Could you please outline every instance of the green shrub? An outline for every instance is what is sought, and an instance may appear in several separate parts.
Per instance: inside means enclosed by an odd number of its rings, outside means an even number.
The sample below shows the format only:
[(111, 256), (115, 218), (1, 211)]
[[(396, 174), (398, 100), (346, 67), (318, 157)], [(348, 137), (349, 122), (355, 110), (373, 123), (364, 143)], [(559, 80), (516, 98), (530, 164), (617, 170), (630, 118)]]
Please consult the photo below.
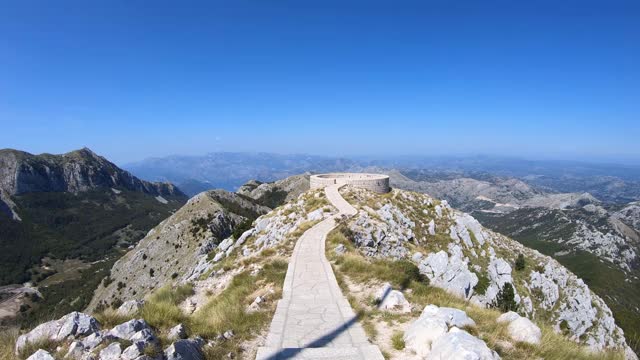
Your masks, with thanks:
[(392, 336), (391, 340), (392, 342), (392, 347), (397, 350), (403, 350), (405, 347), (405, 342), (403, 338), (403, 333), (399, 331), (396, 331)]
[(490, 284), (490, 280), (489, 279), (485, 273), (475, 273), (478, 277), (478, 282), (474, 287), (474, 292), (479, 295), (483, 295), (487, 292), (486, 291)]
[(517, 258), (515, 264), (515, 268), (517, 271), (521, 271), (525, 269), (525, 260), (524, 255), (520, 253)]
[(511, 283), (505, 283), (498, 293), (491, 307), (498, 309), (502, 312), (517, 311), (518, 305), (515, 301), (515, 294), (514, 289)]

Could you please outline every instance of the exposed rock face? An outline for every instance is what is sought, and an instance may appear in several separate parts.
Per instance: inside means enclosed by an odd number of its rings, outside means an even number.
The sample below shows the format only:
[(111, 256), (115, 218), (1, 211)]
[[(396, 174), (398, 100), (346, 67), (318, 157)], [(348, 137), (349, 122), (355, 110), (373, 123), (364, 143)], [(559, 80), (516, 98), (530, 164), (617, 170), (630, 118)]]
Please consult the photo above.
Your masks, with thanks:
[(191, 340), (179, 340), (175, 342), (167, 348), (164, 352), (164, 354), (167, 360), (204, 360), (204, 357), (202, 353), (201, 349), (204, 344), (204, 341), (200, 339), (195, 339)]
[(356, 243), (370, 256), (376, 256), (402, 258), (408, 254), (405, 243), (412, 240), (414, 236), (413, 231), (414, 223), (409, 219), (397, 208), (387, 203), (375, 211), (368, 209), (360, 210), (355, 221), (351, 227)]
[(488, 360), (496, 360), (501, 358), (496, 352), (489, 349), (484, 341), (475, 337), (464, 331), (454, 327), (448, 333), (444, 335), (435, 342), (431, 351), (424, 359), (440, 359), (463, 360), (469, 359)]
[(186, 205), (153, 229), (137, 245), (114, 264), (110, 276), (111, 283), (107, 286), (99, 285), (88, 308), (92, 311), (101, 304), (106, 305), (118, 300), (139, 300), (152, 290), (172, 281), (183, 281), (196, 279), (211, 268), (212, 263), (208, 261), (208, 254), (214, 249), (220, 246), (228, 247), (235, 241), (229, 238), (235, 226), (252, 217), (267, 213), (271, 209), (253, 203), (235, 194), (219, 190), (214, 190), (199, 194), (188, 201)]
[[(625, 348), (626, 344), (622, 330), (616, 326), (611, 311), (601, 298), (592, 293), (584, 282), (554, 260), (501, 235), (484, 228), (472, 216), (454, 210), (445, 202), (439, 202), (426, 195), (394, 190), (390, 196), (381, 197), (355, 189), (344, 189), (345, 196), (353, 198), (360, 204), (359, 216), (349, 222), (349, 227), (354, 234), (355, 243), (365, 255), (373, 256), (398, 257), (398, 251), (389, 251), (385, 249), (397, 249), (399, 244), (414, 243), (415, 250), (427, 255), (420, 257), (412, 257), (422, 274), (430, 279), (430, 283), (482, 306), (492, 305), (499, 291), (509, 282), (514, 286), (515, 302), (520, 305), (520, 311), (533, 319), (540, 317), (550, 320), (560, 332), (560, 327), (569, 331), (571, 338), (590, 346), (596, 350), (607, 348)], [(412, 239), (387, 236), (367, 241), (367, 234), (375, 234), (378, 229), (383, 228), (371, 214), (396, 208), (402, 215), (394, 214), (394, 219), (404, 219), (394, 231), (399, 234), (406, 234), (407, 229), (411, 229)], [(518, 254), (523, 254), (529, 266), (516, 277), (513, 268)], [(432, 220), (436, 230), (433, 236), (430, 231)], [(544, 268), (544, 274), (534, 270)], [(482, 276), (483, 280), (482, 288), (478, 287)]]
[(48, 154), (34, 155), (28, 153), (10, 149), (0, 150), (0, 188), (4, 190), (10, 195), (17, 195), (29, 192), (58, 191), (75, 192), (85, 191), (97, 187), (120, 187), (134, 191), (140, 191), (155, 195), (183, 195), (176, 187), (169, 183), (152, 183), (140, 180), (126, 171), (122, 170), (104, 158), (97, 155), (87, 148), (60, 155), (52, 155)]
[(255, 199), (260, 204), (273, 208), (295, 199), (301, 194), (309, 190), (309, 175), (296, 175), (284, 179), (269, 183), (264, 183), (254, 180), (250, 181), (238, 188), (237, 193)]
[(44, 350), (40, 349), (26, 359), (28, 360), (55, 360), (55, 358), (48, 352)]
[(427, 305), (423, 311), (420, 317), (413, 322), (404, 333), (405, 349), (416, 354), (421, 359), (499, 359), (498, 355), (487, 347), (483, 341), (457, 328), (465, 326), (474, 326), (475, 322), (467, 316), (465, 312), (457, 309)]
[(77, 312), (72, 312), (57, 320), (50, 321), (39, 325), (34, 329), (18, 338), (16, 344), (16, 353), (20, 352), (29, 343), (37, 343), (44, 340), (61, 341), (70, 336), (79, 337), (77, 336), (88, 335), (100, 329), (100, 326), (96, 319), (86, 314)]

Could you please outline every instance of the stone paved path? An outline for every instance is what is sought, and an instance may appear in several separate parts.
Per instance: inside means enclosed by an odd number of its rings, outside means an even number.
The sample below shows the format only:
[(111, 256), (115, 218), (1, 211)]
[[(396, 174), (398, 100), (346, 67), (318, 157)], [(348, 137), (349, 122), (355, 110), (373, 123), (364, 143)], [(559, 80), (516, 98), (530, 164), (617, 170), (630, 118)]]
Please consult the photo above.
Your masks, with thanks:
[(297, 242), (290, 261), (283, 288), (283, 297), (278, 303), (265, 345), (258, 350), (256, 360), (303, 359), (367, 359), (382, 360), (383, 356), (377, 346), (370, 344), (351, 307), (338, 285), (332, 269), (325, 256), (325, 240), (327, 235), (336, 225), (336, 218), (345, 215), (353, 215), (357, 212), (338, 192), (339, 184), (325, 188), (325, 192), (329, 201), (339, 210), (340, 214), (322, 221), (304, 233)]

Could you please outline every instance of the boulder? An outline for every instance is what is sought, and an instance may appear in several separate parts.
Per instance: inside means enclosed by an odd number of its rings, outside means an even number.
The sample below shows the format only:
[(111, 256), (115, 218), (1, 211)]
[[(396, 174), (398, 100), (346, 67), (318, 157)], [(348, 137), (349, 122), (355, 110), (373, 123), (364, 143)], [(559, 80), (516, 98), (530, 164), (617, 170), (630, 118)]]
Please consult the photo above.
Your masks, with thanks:
[(446, 252), (442, 250), (436, 253), (431, 253), (424, 259), (420, 263), (418, 267), (421, 273), (428, 277), (430, 281), (433, 285), (444, 289), (453, 294), (468, 299), (473, 295), (473, 287), (477, 284), (478, 280), (477, 275), (470, 271), (467, 265), (467, 261), (463, 257), (463, 252), (459, 245), (454, 245), (449, 246), (450, 258)]
[(421, 316), (408, 327), (404, 334), (403, 339), (405, 342), (405, 349), (406, 349), (415, 353), (421, 357), (425, 357), (431, 350), (432, 344), (442, 336), (446, 334), (448, 330), (448, 326), (444, 320), (438, 318), (424, 317)]
[(142, 308), (144, 305), (144, 300), (131, 300), (124, 302), (117, 310), (117, 314), (121, 316), (132, 316), (139, 312)]
[(204, 343), (203, 339), (196, 338), (198, 339), (187, 339), (179, 340), (175, 342), (171, 345), (165, 349), (164, 354), (167, 360), (205, 360), (201, 350)]
[(99, 359), (102, 360), (120, 360), (120, 357), (122, 353), (121, 347), (120, 343), (116, 342), (114, 342), (100, 351), (99, 355)]
[(16, 354), (25, 347), (27, 343), (34, 343), (46, 340), (61, 341), (70, 336), (75, 336), (88, 335), (99, 330), (100, 326), (96, 319), (86, 314), (78, 312), (72, 312), (57, 320), (49, 321), (38, 326), (31, 331), (19, 337), (16, 343)]
[(521, 342), (525, 342), (531, 344), (539, 344), (542, 336), (540, 328), (527, 318), (523, 317), (512, 311), (500, 315), (496, 322), (504, 323), (508, 323), (508, 331), (511, 338), (516, 341)]
[(218, 245), (218, 249), (222, 252), (224, 252), (231, 247), (234, 243), (234, 242), (233, 238), (228, 238), (224, 240)]
[(460, 328), (467, 326), (474, 326), (476, 325), (473, 319), (472, 319), (463, 311), (458, 309), (445, 307), (439, 307), (435, 305), (427, 305), (422, 312), (421, 317), (434, 317), (439, 318), (446, 322), (449, 327), (454, 326)]
[(55, 360), (55, 358), (48, 352), (44, 350), (40, 349), (26, 359), (29, 360)]
[(67, 353), (65, 356), (65, 358), (77, 360), (81, 360), (84, 354), (85, 350), (85, 348), (82, 342), (78, 341), (73, 341), (69, 346)]
[(179, 324), (169, 330), (168, 337), (169, 340), (174, 340), (183, 339), (187, 338), (187, 333), (186, 328), (183, 324)]
[(396, 290), (392, 290), (390, 283), (385, 283), (378, 291), (375, 296), (375, 298), (378, 303), (378, 307), (379, 309), (395, 311), (403, 313), (411, 312), (411, 304), (407, 301), (402, 292)]
[(324, 212), (322, 208), (315, 210), (307, 214), (307, 220), (310, 221), (315, 221), (323, 219)]
[(446, 334), (433, 343), (431, 351), (426, 355), (425, 359), (441, 360), (445, 359), (450, 360), (495, 360), (500, 359), (499, 355), (487, 347), (486, 343), (464, 331), (454, 327)]
[(509, 311), (509, 312), (504, 313), (499, 316), (496, 321), (499, 323), (510, 323), (515, 320), (521, 317), (520, 316), (519, 314), (513, 311)]
[(92, 350), (93, 349), (102, 343), (103, 340), (105, 340), (105, 336), (102, 332), (98, 331), (84, 338), (82, 341), (83, 346), (88, 350)]
[(150, 329), (146, 322), (141, 319), (134, 319), (121, 324), (116, 326), (108, 332), (108, 335), (112, 336), (116, 338), (127, 340), (131, 340), (133, 336), (140, 331), (144, 329)]
[(413, 262), (419, 263), (422, 259), (423, 258), (423, 254), (421, 252), (417, 252), (413, 254), (411, 258)]
[(335, 247), (334, 252), (339, 255), (345, 253), (346, 249), (345, 245), (344, 244), (340, 244)]

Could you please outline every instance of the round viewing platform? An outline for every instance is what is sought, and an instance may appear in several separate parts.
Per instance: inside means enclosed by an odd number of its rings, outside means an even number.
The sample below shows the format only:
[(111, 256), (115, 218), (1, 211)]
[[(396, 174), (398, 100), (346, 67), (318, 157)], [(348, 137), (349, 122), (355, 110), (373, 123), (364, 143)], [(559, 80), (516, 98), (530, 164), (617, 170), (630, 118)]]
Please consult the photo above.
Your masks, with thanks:
[(310, 185), (311, 189), (322, 188), (332, 185), (350, 185), (359, 188), (365, 189), (379, 193), (386, 193), (390, 191), (389, 180), (389, 176), (382, 174), (360, 173), (329, 173), (323, 174), (312, 175), (310, 178)]

